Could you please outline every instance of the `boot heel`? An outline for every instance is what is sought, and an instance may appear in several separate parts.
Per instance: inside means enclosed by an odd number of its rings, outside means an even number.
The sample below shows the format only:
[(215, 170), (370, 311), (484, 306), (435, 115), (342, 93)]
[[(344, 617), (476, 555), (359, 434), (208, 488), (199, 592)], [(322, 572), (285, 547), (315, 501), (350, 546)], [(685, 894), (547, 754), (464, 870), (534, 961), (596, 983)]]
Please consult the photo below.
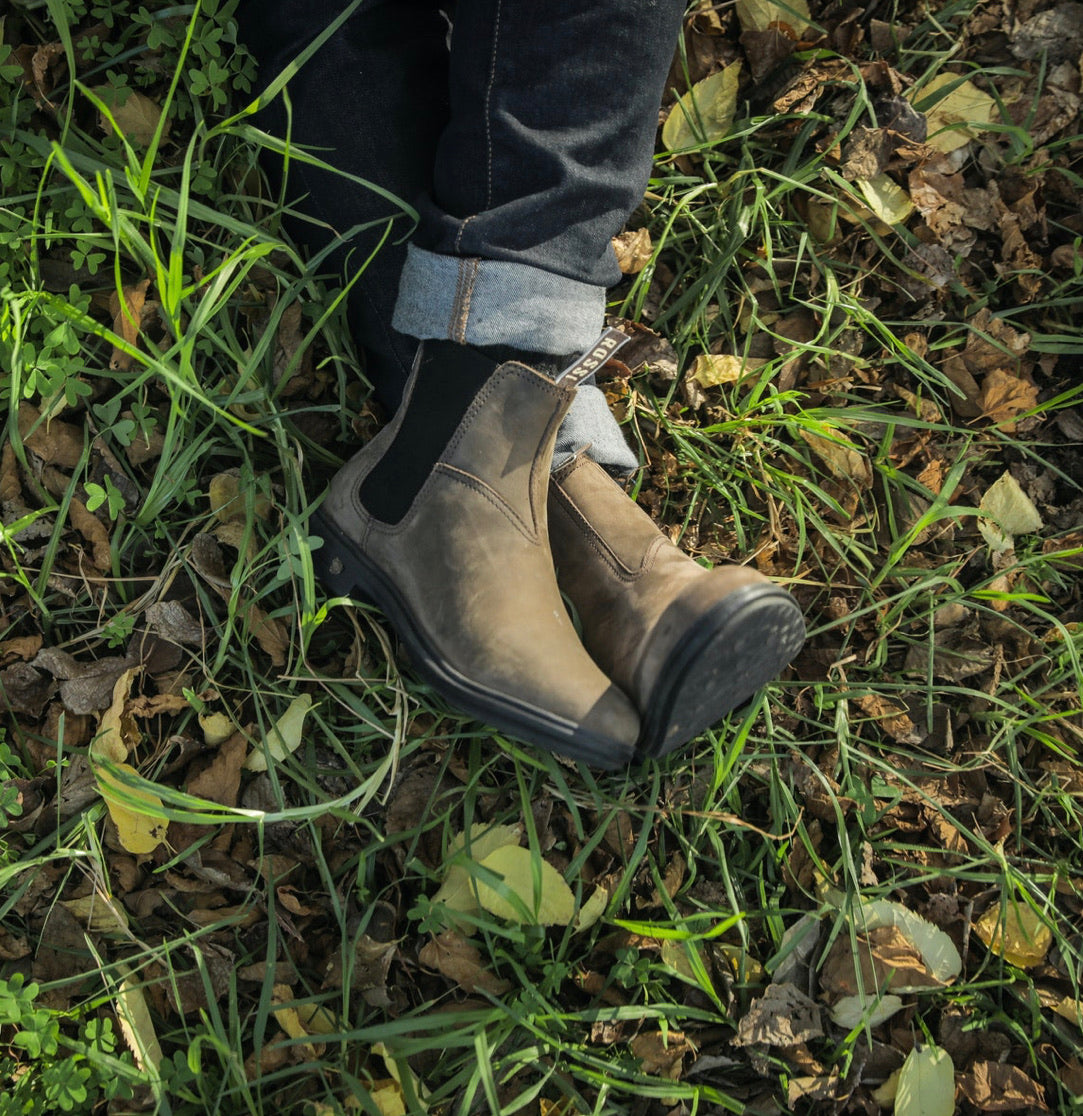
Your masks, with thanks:
[(320, 581), (333, 596), (349, 596), (370, 603), (371, 598), (362, 581), (362, 571), (353, 555), (347, 542), (336, 528), (317, 510), (310, 518), (310, 532), (323, 538), (323, 546), (312, 552), (314, 570)]

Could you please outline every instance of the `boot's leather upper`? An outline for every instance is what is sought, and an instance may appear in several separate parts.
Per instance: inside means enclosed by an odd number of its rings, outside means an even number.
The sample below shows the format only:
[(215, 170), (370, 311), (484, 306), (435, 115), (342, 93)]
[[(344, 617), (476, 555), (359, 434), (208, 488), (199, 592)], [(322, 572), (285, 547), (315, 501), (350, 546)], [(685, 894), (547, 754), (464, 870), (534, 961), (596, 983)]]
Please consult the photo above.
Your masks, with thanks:
[[(524, 365), (512, 361), (498, 366), (480, 389), (403, 518), (393, 525), (371, 517), (359, 497), (362, 482), (394, 438), (410, 399), (411, 386), (397, 419), (348, 462), (334, 479), (322, 512), (347, 541), (365, 571), (358, 578), (361, 587), (375, 566), (381, 588), (371, 594), (397, 625), (413, 629), (402, 634), (413, 655), (418, 642), (437, 664), (439, 677), (451, 680), (450, 700), (470, 698), (471, 712), (490, 715), (494, 724), (512, 724), (519, 735), (561, 749), (548, 734), (568, 727), (586, 744), (562, 749), (603, 766), (617, 766), (630, 760), (640, 726), (633, 705), (591, 660), (580, 643), (557, 589), (547, 531), (548, 473), (556, 431), (574, 393), (574, 383), (556, 383)], [(540, 725), (537, 734), (523, 728), (522, 718)]]
[(641, 712), (653, 700), (676, 649), (714, 607), (741, 587), (770, 584), (758, 571), (735, 565), (708, 570), (698, 565), (665, 537), (651, 519), (600, 466), (582, 454), (553, 473), (550, 498), (550, 538), (561, 585), (580, 617), (584, 644), (603, 671), (639, 704)]

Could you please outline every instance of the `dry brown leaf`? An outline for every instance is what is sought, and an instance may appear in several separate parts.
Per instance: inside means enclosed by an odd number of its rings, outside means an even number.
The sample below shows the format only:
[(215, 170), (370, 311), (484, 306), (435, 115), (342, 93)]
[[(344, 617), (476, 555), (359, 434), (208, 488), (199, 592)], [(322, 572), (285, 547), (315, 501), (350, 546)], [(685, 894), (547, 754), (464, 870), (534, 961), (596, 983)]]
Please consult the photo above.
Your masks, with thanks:
[(42, 645), (43, 637), (37, 634), (28, 636), (15, 637), (11, 639), (0, 641), (0, 662), (11, 662), (15, 660), (29, 661), (36, 656)]
[(230, 807), (236, 807), (240, 783), (241, 770), (247, 751), (248, 742), (244, 733), (234, 732), (220, 745), (216, 754), (208, 766), (188, 782), (187, 792), (198, 797)]
[(894, 992), (910, 988), (935, 988), (944, 986), (928, 970), (917, 947), (896, 926), (882, 926), (856, 938), (856, 944), (846, 935), (840, 935), (833, 944), (821, 969), (821, 986), (831, 999), (863, 993), (867, 995), (886, 990)]
[(621, 272), (626, 275), (638, 274), (650, 261), (653, 251), (653, 247), (649, 230), (645, 228), (626, 230), (613, 239), (613, 246)]
[(738, 1032), (732, 1041), (737, 1047), (756, 1044), (788, 1047), (820, 1037), (823, 1032), (819, 1006), (792, 983), (771, 983), (767, 988), (763, 996), (752, 1001), (749, 1010), (738, 1022)]
[(86, 506), (78, 499), (72, 498), (69, 512), (72, 524), (91, 546), (91, 561), (96, 569), (104, 572), (112, 567), (112, 558), (109, 534), (105, 527), (95, 515), (87, 510)]
[(510, 982), (497, 977), (483, 966), (481, 952), (465, 938), (450, 929), (432, 938), (419, 952), (419, 960), (422, 965), (442, 973), (469, 993), (480, 990), (495, 996), (502, 995), (512, 987)]
[[(121, 90), (111, 85), (95, 87), (93, 91), (105, 105), (119, 130), (127, 140), (135, 146), (146, 147), (152, 142), (162, 116), (161, 107), (145, 95), (130, 89)], [(104, 113), (99, 113), (99, 125), (103, 132), (110, 135), (114, 133), (113, 125)], [(163, 138), (169, 131), (169, 122), (167, 121), (162, 131)]]
[(257, 604), (251, 603), (244, 610), (249, 624), (251, 633), (276, 667), (284, 666), (287, 660), (287, 653), (290, 647), (290, 636), (285, 626), (279, 619), (270, 617)]
[(1026, 1109), (1048, 1110), (1043, 1087), (1020, 1068), (1008, 1064), (989, 1061), (975, 1061), (968, 1072), (962, 1074), (958, 1079), (958, 1086), (968, 1101), (983, 1112), (1008, 1112)]
[(866, 694), (854, 699), (865, 714), (877, 720), (881, 728), (898, 743), (918, 744), (923, 738), (923, 734), (918, 731), (905, 708), (875, 694)]
[(670, 1030), (665, 1034), (658, 1032), (641, 1033), (631, 1040), (629, 1045), (633, 1055), (641, 1060), (643, 1072), (655, 1076), (664, 1077), (675, 1081), (680, 1079), (683, 1071), (683, 1063), (686, 1055), (695, 1053), (695, 1048), (682, 1032)]
[(86, 439), (85, 431), (73, 424), (54, 419), (39, 422), (40, 414), (30, 403), (24, 401), (19, 404), (18, 421), (19, 433), (26, 447), (48, 464), (69, 470), (78, 467), (83, 458)]
[[(121, 292), (111, 291), (109, 299), (109, 308), (113, 318), (113, 332), (119, 336), (130, 346), (136, 346), (141, 329), (143, 310), (151, 279), (147, 278), (135, 284), (125, 285)], [(126, 371), (131, 368), (134, 358), (121, 347), (114, 345), (110, 360), (110, 368), (119, 371)]]
[(800, 427), (799, 432), (802, 438), (814, 453), (827, 467), (831, 474), (840, 480), (848, 481), (859, 487), (869, 487), (872, 482), (872, 470), (866, 457), (861, 453), (850, 439), (835, 429), (827, 436)]
[(984, 379), (978, 401), (982, 416), (997, 424), (1008, 434), (1015, 430), (1014, 420), (1024, 413), (1034, 409), (1038, 402), (1038, 389), (1033, 383), (1004, 369), (993, 369)]
[(16, 504), (21, 503), (21, 488), (17, 460), (14, 449), (10, 442), (5, 441), (0, 454), (0, 502)]

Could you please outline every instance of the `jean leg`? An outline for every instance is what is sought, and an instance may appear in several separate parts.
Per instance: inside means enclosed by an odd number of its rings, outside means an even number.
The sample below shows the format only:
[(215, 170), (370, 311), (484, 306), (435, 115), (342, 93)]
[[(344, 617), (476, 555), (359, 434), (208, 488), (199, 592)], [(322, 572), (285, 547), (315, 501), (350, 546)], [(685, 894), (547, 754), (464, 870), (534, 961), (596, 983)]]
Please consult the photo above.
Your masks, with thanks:
[[(610, 241), (640, 201), (649, 176), (660, 101), (686, 0), (458, 0), (455, 7), (450, 70), (450, 118), (438, 144), (432, 192), (420, 202), (422, 221), (406, 260), (393, 319), (396, 329), (419, 338), (446, 338), (479, 345), (508, 345), (529, 351), (564, 354), (587, 350), (602, 329), (606, 288), (620, 279)], [(637, 465), (597, 388), (584, 384), (561, 430), (559, 458), (587, 445), (595, 460), (620, 472)]]
[[(301, 68), (288, 84), (292, 120), (280, 96), (265, 109), (260, 125), (282, 137), (290, 127), (292, 140), (338, 169), (373, 182), (412, 205), (431, 188), (436, 146), (448, 117), (446, 21), (436, 0), (366, 0), (347, 21)], [(382, 403), (392, 411), (398, 404), (418, 343), (391, 328), (392, 312), (412, 223), (392, 202), (338, 175), (293, 160), (289, 172), (288, 197), (309, 220), (292, 221), (289, 232), (311, 250), (321, 250), (338, 239), (329, 259), (331, 269), (349, 274), (366, 260), (392, 223), (390, 235), (352, 289), (349, 307), (351, 329), (367, 355), (366, 368)], [(269, 81), (346, 8), (346, 0), (244, 0), (238, 13), (242, 39), (260, 62), (262, 80)], [(345, 231), (372, 222), (374, 226), (343, 239)]]

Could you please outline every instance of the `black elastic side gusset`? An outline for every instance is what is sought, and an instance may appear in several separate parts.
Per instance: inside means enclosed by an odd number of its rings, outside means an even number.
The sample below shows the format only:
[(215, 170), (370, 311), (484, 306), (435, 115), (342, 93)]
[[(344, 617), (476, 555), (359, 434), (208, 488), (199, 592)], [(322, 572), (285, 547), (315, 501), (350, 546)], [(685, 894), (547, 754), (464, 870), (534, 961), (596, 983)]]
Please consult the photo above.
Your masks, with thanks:
[(478, 392), (491, 376), (499, 362), (478, 349), (448, 341), (425, 341), (417, 377), (400, 427), (390, 445), (362, 483), (359, 495), (364, 508), (380, 521), (390, 524), (400, 523), (433, 469)]

